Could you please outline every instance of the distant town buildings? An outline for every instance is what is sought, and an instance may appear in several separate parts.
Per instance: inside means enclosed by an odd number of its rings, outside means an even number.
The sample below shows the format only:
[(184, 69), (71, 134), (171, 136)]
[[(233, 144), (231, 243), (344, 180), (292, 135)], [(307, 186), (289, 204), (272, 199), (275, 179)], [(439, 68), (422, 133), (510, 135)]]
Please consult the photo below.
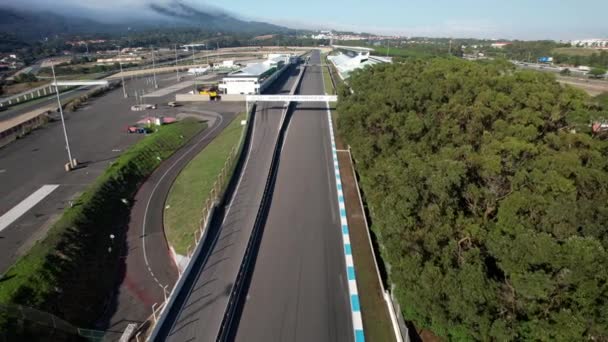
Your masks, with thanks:
[(311, 35), (310, 38), (317, 40), (376, 40), (380, 40), (397, 39), (402, 38), (397, 36), (381, 36), (365, 34), (347, 33), (340, 33), (329, 31), (319, 31), (319, 33)]
[(571, 46), (577, 47), (596, 48), (608, 48), (608, 39), (585, 39), (581, 40), (575, 40), (570, 42)]
[(505, 48), (503, 47), (513, 44), (509, 42), (496, 42), (491, 44), (491, 47), (496, 48), (500, 48), (498, 49)]
[(105, 58), (101, 58), (97, 59), (96, 63), (99, 65), (105, 65), (117, 63), (139, 63), (143, 61), (143, 58), (140, 56), (121, 56), (123, 57)]
[(15, 69), (19, 68), (23, 66), (23, 62), (18, 58), (16, 54), (9, 54), (7, 55), (0, 55), (0, 69), (2, 70), (11, 69)]
[(86, 45), (91, 44), (99, 44), (104, 43), (107, 41), (102, 39), (98, 39), (96, 40), (88, 40), (70, 41), (66, 42), (67, 45), (78, 46)]

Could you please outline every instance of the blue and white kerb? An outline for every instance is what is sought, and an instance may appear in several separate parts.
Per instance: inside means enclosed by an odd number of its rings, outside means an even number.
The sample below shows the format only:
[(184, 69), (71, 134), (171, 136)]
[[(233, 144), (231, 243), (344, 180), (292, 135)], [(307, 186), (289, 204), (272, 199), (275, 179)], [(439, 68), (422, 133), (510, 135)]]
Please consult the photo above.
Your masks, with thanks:
[(342, 236), (346, 266), (346, 273), (347, 275), (353, 326), (354, 332), (354, 338), (355, 342), (365, 342), (364, 333), (357, 286), (354, 263), (351, 248), (349, 231), (345, 206), (344, 197), (341, 180), (335, 140), (333, 132), (333, 127), (331, 115), (329, 108), (329, 103), (326, 103), (327, 109), (327, 114), (330, 132), (333, 162), (340, 216)]

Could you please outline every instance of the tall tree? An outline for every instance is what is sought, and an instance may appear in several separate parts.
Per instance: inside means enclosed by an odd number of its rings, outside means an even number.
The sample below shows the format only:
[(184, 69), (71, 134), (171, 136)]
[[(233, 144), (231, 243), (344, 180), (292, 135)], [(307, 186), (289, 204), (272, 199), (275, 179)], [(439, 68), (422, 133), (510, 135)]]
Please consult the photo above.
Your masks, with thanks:
[(383, 257), (390, 266), (390, 279), (394, 284), (406, 317), (442, 336), (457, 340), (608, 340), (608, 178), (608, 142), (593, 139), (587, 132), (589, 119), (602, 114), (583, 92), (557, 84), (553, 75), (529, 71), (517, 71), (509, 63), (476, 63), (453, 59), (435, 58), (375, 66), (352, 74), (350, 81), (353, 93), (342, 90), (338, 107), (340, 132), (352, 147), (373, 221), (372, 228), (378, 236)]

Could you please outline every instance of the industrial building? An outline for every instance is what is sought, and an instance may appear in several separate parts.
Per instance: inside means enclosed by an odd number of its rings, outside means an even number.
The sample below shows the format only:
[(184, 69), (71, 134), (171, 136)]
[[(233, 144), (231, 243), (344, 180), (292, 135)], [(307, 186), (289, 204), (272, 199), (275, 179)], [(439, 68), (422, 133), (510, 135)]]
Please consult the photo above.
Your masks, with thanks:
[(267, 60), (261, 63), (250, 64), (243, 68), (228, 74), (219, 85), (220, 92), (224, 94), (235, 95), (246, 95), (259, 94), (264, 91), (267, 86), (282, 73), (288, 64), (294, 62), (293, 56), (281, 54), (269, 54)]
[(125, 57), (104, 58), (106, 59), (101, 58), (97, 59), (96, 64), (101, 65), (110, 65), (116, 63), (139, 63), (143, 62), (143, 58), (140, 56), (123, 56)]
[(334, 45), (333, 47), (337, 50), (337, 54), (328, 56), (328, 58), (336, 68), (339, 74), (342, 79), (347, 79), (352, 71), (370, 65), (374, 65), (380, 63), (391, 63), (391, 58), (386, 57), (372, 56), (370, 54), (373, 49), (362, 47), (338, 46)]

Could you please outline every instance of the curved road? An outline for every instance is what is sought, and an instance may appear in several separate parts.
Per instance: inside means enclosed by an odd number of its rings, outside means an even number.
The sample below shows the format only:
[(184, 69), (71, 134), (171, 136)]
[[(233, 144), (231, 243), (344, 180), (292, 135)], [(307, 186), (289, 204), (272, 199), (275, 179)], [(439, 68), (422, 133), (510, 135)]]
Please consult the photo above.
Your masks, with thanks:
[(208, 111), (184, 110), (184, 112), (197, 115), (208, 121), (208, 127), (193, 138), (183, 147), (162, 163), (138, 190), (132, 210), (127, 235), (126, 263), (122, 281), (106, 315), (105, 321), (99, 324), (110, 331), (105, 339), (116, 341), (129, 323), (141, 323), (151, 315), (151, 308), (154, 303), (160, 303), (164, 301), (163, 287), (170, 291), (178, 277), (178, 270), (172, 259), (164, 233), (163, 216), (165, 201), (172, 184), (184, 167), (229, 124), (236, 114), (220, 114)]

